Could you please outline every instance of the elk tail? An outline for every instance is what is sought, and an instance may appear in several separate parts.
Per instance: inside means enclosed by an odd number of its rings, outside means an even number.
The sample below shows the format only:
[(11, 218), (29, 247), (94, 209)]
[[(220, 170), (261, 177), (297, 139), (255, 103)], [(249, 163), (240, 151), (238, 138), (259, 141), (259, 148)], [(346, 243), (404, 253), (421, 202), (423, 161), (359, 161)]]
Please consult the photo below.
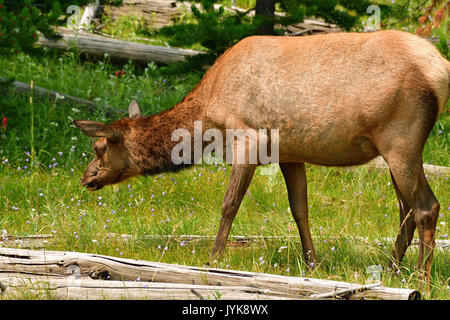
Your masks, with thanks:
[(449, 95), (448, 100), (450, 97), (450, 63), (447, 59), (446, 61), (446, 65), (448, 73), (449, 79)]
[(449, 79), (448, 83), (449, 87), (447, 100), (448, 102), (450, 98), (450, 61), (445, 59), (446, 67), (447, 67), (448, 77), (448, 81)]
[(447, 99), (448, 100), (444, 101), (444, 109), (446, 104), (450, 99), (450, 61), (445, 58), (443, 58), (443, 61), (445, 66), (447, 70), (448, 78), (448, 86)]

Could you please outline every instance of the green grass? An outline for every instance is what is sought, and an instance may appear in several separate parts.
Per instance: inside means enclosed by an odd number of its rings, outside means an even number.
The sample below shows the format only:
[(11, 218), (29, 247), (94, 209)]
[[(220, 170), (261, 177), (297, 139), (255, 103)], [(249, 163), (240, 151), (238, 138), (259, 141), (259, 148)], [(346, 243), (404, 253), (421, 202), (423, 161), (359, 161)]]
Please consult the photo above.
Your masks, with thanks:
[[(55, 237), (48, 249), (86, 252), (172, 263), (202, 266), (208, 259), (213, 240), (182, 243), (175, 240), (147, 240), (143, 235), (191, 234), (215, 236), (220, 220), (220, 209), (230, 171), (230, 166), (198, 166), (173, 174), (163, 174), (159, 176), (134, 178), (122, 184), (91, 193), (82, 188), (80, 181), (84, 168), (93, 156), (90, 139), (84, 136), (70, 122), (75, 118), (111, 121), (101, 109), (92, 114), (83, 107), (37, 100), (30, 106), (29, 97), (11, 93), (0, 96), (0, 115), (8, 118), (8, 129), (0, 134), (0, 231), (12, 235), (51, 234)], [(228, 246), (216, 267), (365, 283), (370, 275), (365, 272), (369, 265), (382, 265), (382, 281), (385, 286), (418, 288), (417, 249), (409, 249), (399, 275), (388, 269), (392, 244), (377, 245), (375, 239), (396, 236), (399, 224), (397, 201), (387, 173), (361, 168), (353, 171), (313, 166), (307, 166), (311, 229), (319, 259), (319, 267), (311, 272), (303, 262), (300, 245), (293, 240), (276, 240), (252, 243), (242, 247)], [(49, 51), (42, 56), (19, 55), (11, 57), (0, 56), (0, 75), (27, 82), (33, 79), (36, 85), (125, 109), (133, 97), (138, 99), (145, 114), (153, 114), (166, 109), (182, 99), (200, 78), (201, 74), (167, 75), (153, 65), (137, 67), (132, 64), (114, 65), (106, 61), (89, 62), (72, 53), (61, 56)], [(281, 172), (272, 178), (261, 174), (258, 170), (233, 224), (231, 235), (249, 235), (286, 236), (297, 235), (297, 230), (288, 208), (287, 194)], [(440, 118), (429, 138), (424, 153), (424, 162), (449, 166), (449, 114), (447, 110)], [(450, 254), (448, 249), (436, 251), (433, 268), (432, 291), (426, 298), (449, 299)], [(441, 204), (437, 239), (448, 239), (450, 200), (448, 177), (431, 176), (427, 179)], [(109, 237), (110, 233), (137, 235), (137, 240), (121, 241), (116, 237)], [(33, 129), (35, 158), (31, 158), (31, 133)], [(115, 77), (114, 72), (125, 69), (124, 77)], [(30, 121), (33, 110), (34, 124)], [(34, 298), (26, 295), (21, 298)]]
[[(170, 39), (156, 32), (157, 29), (151, 17), (148, 19), (134, 15), (121, 16), (116, 19), (111, 19), (110, 15), (106, 13), (102, 15), (102, 26), (98, 31), (105, 35), (123, 40), (162, 46), (169, 46)], [(193, 20), (192, 15), (182, 6), (180, 9), (181, 14), (178, 18), (179, 22), (189, 23)], [(207, 49), (199, 44), (194, 44), (183, 48), (203, 51)]]
[[(0, 225), (11, 235), (52, 234), (55, 240), (46, 249), (86, 252), (148, 260), (200, 266), (208, 260), (213, 241), (204, 241), (181, 243), (175, 240), (145, 240), (145, 235), (197, 234), (215, 236), (220, 218), (220, 207), (231, 168), (220, 166), (200, 166), (177, 173), (144, 178), (135, 178), (123, 184), (91, 193), (82, 188), (79, 182), (82, 174), (81, 166), (88, 162), (87, 156), (73, 172), (67, 169), (33, 170), (30, 174), (15, 169), (13, 165), (4, 165), (0, 185), (0, 201), (5, 204), (0, 215)], [(385, 237), (395, 237), (398, 231), (397, 203), (388, 174), (362, 168), (352, 172), (332, 168), (308, 167), (310, 218), (311, 228), (319, 258), (319, 268), (310, 272), (303, 263), (299, 244), (292, 240), (258, 242), (244, 247), (228, 247), (224, 255), (217, 263), (217, 267), (290, 275), (296, 275), (362, 283), (369, 279), (365, 269), (371, 265), (381, 265), (383, 285), (395, 287), (419, 287), (415, 267), (417, 260), (417, 249), (409, 249), (399, 276), (388, 270), (391, 244), (377, 245), (375, 240)], [(257, 173), (233, 225), (231, 235), (268, 235), (288, 236), (297, 235), (297, 230), (288, 208), (287, 196), (282, 177), (280, 171), (270, 183), (269, 177)], [(450, 275), (449, 254), (447, 250), (437, 250), (434, 261), (432, 299), (449, 299), (448, 279)], [(449, 231), (448, 208), (444, 205), (450, 203), (447, 178), (430, 176), (429, 182), (443, 206), (440, 216), (437, 239), (447, 239)], [(109, 233), (137, 235), (137, 240), (125, 242), (116, 237), (110, 238)], [(368, 238), (362, 242), (358, 237)]]
[[(13, 57), (0, 56), (0, 65), (5, 66), (0, 72), (0, 76), (28, 83), (33, 80), (35, 85), (96, 102), (99, 106), (107, 105), (126, 111), (131, 99), (138, 99), (143, 113), (148, 115), (158, 113), (172, 106), (181, 100), (195, 85), (200, 80), (201, 74), (195, 73), (180, 75), (161, 74), (154, 64), (136, 67), (132, 62), (121, 65), (109, 64), (109, 59), (93, 62), (82, 59), (75, 53), (69, 52), (61, 56), (52, 51), (45, 51), (42, 56), (32, 56), (21, 54)], [(47, 165), (54, 164), (53, 158), (60, 152), (70, 155), (73, 161), (80, 158), (82, 152), (88, 150), (87, 140), (72, 123), (73, 119), (86, 118), (101, 121), (113, 121), (111, 117), (107, 117), (104, 109), (100, 108), (95, 112), (90, 111), (84, 106), (70, 105), (61, 100), (55, 101), (36, 99), (30, 106), (29, 97), (10, 92), (6, 95), (0, 95), (0, 116), (8, 117), (8, 131), (0, 133), (0, 157), (13, 161), (30, 157), (24, 153), (31, 150), (31, 131), (35, 132), (34, 137), (37, 159)], [(123, 76), (116, 77), (115, 73), (124, 70)], [(31, 121), (31, 114), (34, 110), (34, 125)], [(112, 117), (120, 117), (118, 113)]]

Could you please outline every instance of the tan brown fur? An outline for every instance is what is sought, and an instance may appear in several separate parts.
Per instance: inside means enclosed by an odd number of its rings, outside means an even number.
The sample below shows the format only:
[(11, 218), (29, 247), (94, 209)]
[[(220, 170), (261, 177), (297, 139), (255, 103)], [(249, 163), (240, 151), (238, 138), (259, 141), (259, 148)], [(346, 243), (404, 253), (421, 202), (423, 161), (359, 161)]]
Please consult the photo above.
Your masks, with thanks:
[[(288, 189), (290, 206), (301, 236), (305, 258), (312, 263), (317, 261), (308, 226), (305, 162), (329, 166), (345, 166), (362, 164), (381, 154), (389, 165), (395, 190), (400, 204), (400, 231), (393, 252), (396, 264), (401, 261), (417, 227), (420, 241), (419, 267), (429, 275), (431, 269), (432, 251), (439, 204), (428, 185), (423, 172), (421, 153), (428, 135), (447, 102), (450, 90), (450, 63), (442, 57), (434, 47), (415, 35), (397, 31), (382, 31), (371, 33), (340, 33), (302, 37), (257, 36), (244, 39), (224, 53), (206, 73), (201, 82), (181, 103), (159, 115), (120, 120), (107, 125), (83, 121), (75, 122), (87, 135), (102, 137), (96, 144), (107, 144), (104, 154), (99, 154), (85, 172), (82, 183), (92, 190), (120, 181), (130, 176), (181, 169), (170, 162), (170, 152), (176, 143), (171, 141), (171, 133), (178, 128), (186, 128), (192, 133), (194, 120), (203, 121), (203, 131), (213, 127), (223, 132), (227, 129), (280, 129), (279, 161)], [(222, 208), (222, 219), (211, 256), (217, 256), (224, 249), (232, 222), (255, 171), (255, 165), (234, 165), (232, 169), (230, 181)], [(99, 163), (105, 172), (101, 180), (98, 168)]]

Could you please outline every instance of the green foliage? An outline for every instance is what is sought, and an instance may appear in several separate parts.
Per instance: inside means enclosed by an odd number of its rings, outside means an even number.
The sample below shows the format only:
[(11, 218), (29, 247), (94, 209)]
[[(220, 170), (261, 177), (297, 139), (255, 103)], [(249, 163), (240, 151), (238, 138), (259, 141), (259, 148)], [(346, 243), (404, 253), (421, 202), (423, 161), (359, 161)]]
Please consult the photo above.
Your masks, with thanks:
[[(4, 53), (17, 53), (20, 51), (27, 51), (33, 48), (34, 45), (38, 38), (40, 32), (47, 38), (55, 38), (56, 35), (52, 27), (63, 23), (71, 12), (67, 12), (68, 7), (74, 5), (81, 7), (96, 0), (65, 0), (61, 1), (49, 0), (0, 0), (0, 51)], [(122, 1), (114, 0), (107, 0), (103, 3), (114, 4), (118, 4)]]
[[(274, 30), (274, 34), (284, 34), (284, 27), (293, 24), (303, 21), (305, 17), (310, 16), (322, 17), (327, 22), (338, 24), (348, 30), (358, 25), (360, 15), (366, 15), (366, 9), (371, 4), (367, 1), (341, 0), (323, 0), (319, 1), (307, 0), (280, 0), (276, 2), (285, 14), (272, 17), (261, 16), (249, 17), (248, 12), (239, 12), (227, 11), (222, 7), (214, 8), (214, 0), (201, 0), (201, 7), (192, 6), (193, 22), (183, 22), (170, 26), (163, 27), (160, 31), (151, 33), (151, 35), (162, 35), (170, 38), (169, 44), (175, 46), (191, 46), (195, 44), (199, 44), (207, 49), (210, 55), (202, 57), (208, 59), (215, 58), (241, 39), (253, 35), (258, 34), (261, 26), (267, 24), (279, 26)], [(148, 34), (148, 30), (142, 32)]]
[[(448, 30), (448, 21), (450, 5), (444, 3), (447, 1), (442, 1), (430, 0), (426, 1), (412, 0), (398, 0), (388, 6), (389, 10), (384, 11), (381, 16), (382, 20), (382, 26), (388, 28), (404, 29), (407, 31), (414, 32), (426, 36), (433, 36), (442, 26)], [(380, 5), (391, 1), (387, 0), (382, 0)]]
[(450, 59), (450, 50), (448, 44), (447, 39), (449, 39), (448, 31), (450, 27), (450, 18), (444, 25), (444, 22), (438, 32), (439, 42), (437, 45), (438, 48), (445, 58), (446, 57), (449, 61)]
[[(379, 9), (382, 29), (399, 29), (409, 32), (418, 33), (423, 29), (429, 32), (428, 36), (440, 37), (440, 42), (437, 46), (443, 55), (448, 57), (448, 50), (445, 42), (448, 38), (449, 20), (445, 10), (449, 10), (445, 5), (446, 1), (392, 0), (367, 1), (343, 0), (275, 0), (277, 11), (281, 11), (286, 14), (276, 16), (272, 18), (258, 16), (254, 17), (248, 16), (248, 12), (235, 12), (213, 7), (213, 0), (200, 0), (201, 6), (192, 8), (193, 15), (190, 21), (181, 21), (172, 26), (164, 27), (158, 32), (149, 33), (153, 36), (163, 36), (169, 38), (169, 45), (184, 47), (198, 45), (205, 47), (210, 55), (202, 57), (209, 63), (231, 46), (243, 38), (259, 33), (259, 27), (264, 24), (269, 23), (275, 24), (274, 34), (284, 34), (284, 27), (293, 24), (303, 21), (305, 17), (313, 17), (323, 18), (326, 22), (338, 24), (346, 30), (361, 31), (366, 17), (373, 14), (367, 10), (372, 5), (376, 5)], [(246, 6), (251, 8), (256, 3), (263, 0), (256, 0)], [(227, 1), (222, 2), (229, 6)], [(143, 32), (149, 35), (148, 31)]]
[(159, 32), (162, 36), (170, 37), (170, 44), (176, 46), (191, 46), (197, 43), (209, 50), (213, 57), (215, 57), (223, 52), (229, 47), (241, 39), (248, 36), (256, 33), (257, 26), (253, 24), (251, 18), (242, 13), (234, 14), (225, 11), (223, 7), (215, 10), (213, 0), (204, 0), (201, 2), (202, 8), (200, 11), (194, 4), (191, 9), (196, 22), (176, 24), (172, 26), (163, 27)]
[(325, 0), (321, 1), (307, 0), (298, 1), (292, 0), (289, 2), (300, 3), (307, 9), (306, 14), (308, 16), (314, 16), (323, 18), (326, 22), (338, 24), (347, 31), (356, 26), (359, 21), (360, 17), (367, 14), (366, 9), (372, 4), (370, 1), (340, 0)]
[[(56, 1), (53, 7), (49, 10), (45, 16), (41, 15), (40, 10), (32, 6), (31, 0), (27, 0), (14, 2), (5, 2), (4, 0), (0, 0), (0, 51), (12, 53), (31, 48), (37, 39), (38, 35), (38, 31), (42, 32), (45, 36), (49, 36), (53, 35), (49, 26), (55, 23), (58, 17), (60, 10), (59, 5)], [(22, 6), (18, 7), (17, 2), (22, 2)]]
[[(372, 3), (380, 8), (381, 29), (390, 29), (401, 30), (426, 37), (430, 37), (438, 39), (437, 47), (445, 57), (449, 58), (448, 47), (447, 41), (449, 40), (448, 33), (450, 29), (450, 3), (446, 0), (377, 0)], [(362, 21), (363, 25), (366, 22)]]

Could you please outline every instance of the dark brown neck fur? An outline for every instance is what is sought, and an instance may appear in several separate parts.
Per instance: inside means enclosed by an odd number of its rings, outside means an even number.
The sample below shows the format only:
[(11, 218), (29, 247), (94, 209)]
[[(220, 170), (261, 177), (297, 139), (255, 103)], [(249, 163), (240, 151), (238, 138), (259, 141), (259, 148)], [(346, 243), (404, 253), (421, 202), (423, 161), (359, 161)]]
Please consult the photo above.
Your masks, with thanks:
[(150, 116), (144, 116), (132, 119), (127, 118), (115, 122), (110, 125), (120, 130), (124, 134), (125, 142), (125, 146), (130, 154), (129, 169), (129, 176), (155, 174), (163, 172), (174, 172), (190, 166), (190, 164), (185, 164), (175, 165), (171, 158), (172, 149), (179, 141), (171, 141), (172, 132), (177, 129), (187, 129), (193, 138), (194, 125), (194, 121), (198, 120), (202, 120), (204, 107), (195, 97), (195, 88), (191, 93), (186, 96), (183, 101), (176, 105), (172, 108), (156, 115)]

